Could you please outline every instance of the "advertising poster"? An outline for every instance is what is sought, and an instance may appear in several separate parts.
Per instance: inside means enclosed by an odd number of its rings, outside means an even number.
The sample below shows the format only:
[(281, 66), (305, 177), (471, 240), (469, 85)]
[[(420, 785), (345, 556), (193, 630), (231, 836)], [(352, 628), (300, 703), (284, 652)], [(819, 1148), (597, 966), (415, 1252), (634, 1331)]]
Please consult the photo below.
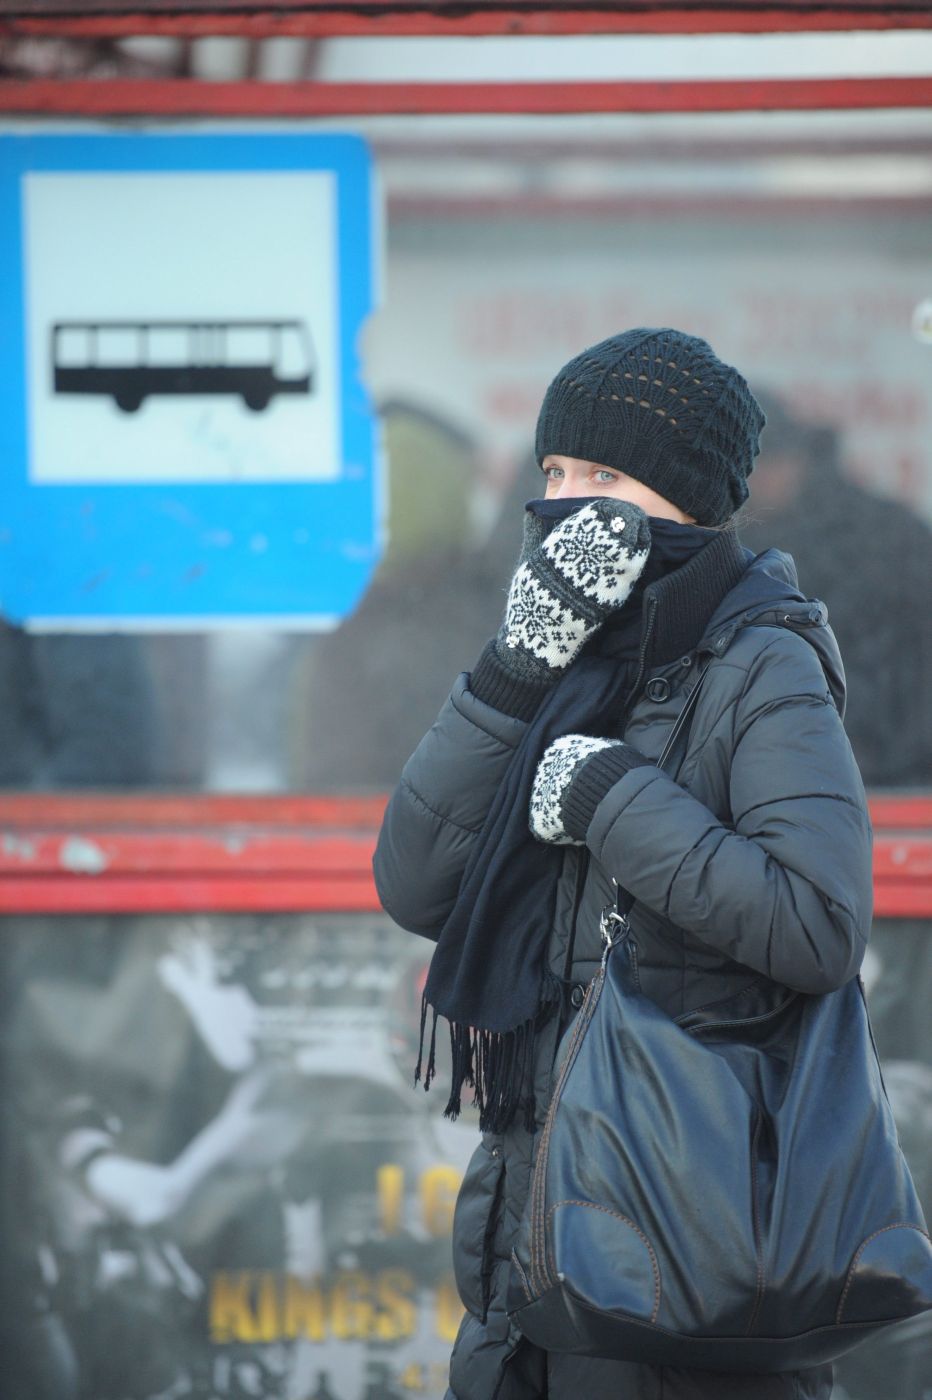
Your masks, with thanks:
[[(0, 922), (3, 1249), (0, 1312), (4, 1400), (441, 1400), (461, 1309), (451, 1272), (450, 1232), (456, 1191), (478, 1134), (471, 1109), (456, 1124), (443, 1119), (444, 1077), (428, 1095), (412, 1087), (421, 991), (431, 946), (378, 915), (237, 915), (216, 916), (21, 917)], [(926, 1210), (932, 1205), (932, 1058), (927, 924), (892, 921), (878, 925), (864, 971), (891, 1101)], [(928, 1315), (884, 1334), (839, 1364), (835, 1400), (925, 1400), (930, 1336)]]
[(461, 1309), (450, 1270), (450, 1229), (456, 1192), (477, 1134), (472, 1121), (445, 1122), (442, 1083), (428, 1096), (411, 1088), (428, 945), (375, 916), (249, 916), (7, 920), (3, 945), (4, 1209), (4, 1400), (388, 1400), (441, 1395)]

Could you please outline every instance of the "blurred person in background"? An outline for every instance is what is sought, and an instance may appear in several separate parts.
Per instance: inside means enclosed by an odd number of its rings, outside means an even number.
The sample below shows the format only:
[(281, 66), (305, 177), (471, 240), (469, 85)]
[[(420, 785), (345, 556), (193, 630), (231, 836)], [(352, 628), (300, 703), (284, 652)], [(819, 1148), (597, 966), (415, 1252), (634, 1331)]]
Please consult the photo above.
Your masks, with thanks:
[(845, 725), (867, 787), (929, 787), (932, 780), (932, 530), (906, 506), (868, 490), (845, 474), (840, 433), (833, 427), (807, 424), (779, 397), (770, 392), (758, 395), (768, 418), (750, 501), (740, 525), (742, 540), (756, 552), (775, 544), (791, 554), (808, 592), (826, 603), (845, 663), (848, 697)]
[[(515, 511), (506, 511), (484, 544), (478, 545), (471, 497), (481, 477), (475, 442), (448, 421), (413, 404), (394, 402), (382, 406), (389, 463), (388, 542), (386, 553), (361, 603), (336, 631), (318, 639), (297, 639), (291, 710), (292, 785), (312, 791), (385, 790), (392, 782), (461, 667), (464, 648), (478, 650), (496, 623), (514, 556), (520, 543), (520, 522)], [(517, 488), (526, 495), (527, 484), (523, 477)]]

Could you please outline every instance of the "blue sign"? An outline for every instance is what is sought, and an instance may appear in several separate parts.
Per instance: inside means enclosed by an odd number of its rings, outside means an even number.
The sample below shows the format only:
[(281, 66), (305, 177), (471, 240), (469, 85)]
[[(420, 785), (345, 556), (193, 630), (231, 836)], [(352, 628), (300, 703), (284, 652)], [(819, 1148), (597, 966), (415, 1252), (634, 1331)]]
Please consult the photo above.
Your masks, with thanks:
[(6, 323), (0, 341), (0, 613), (13, 620), (44, 628), (224, 626), (242, 622), (299, 629), (331, 626), (357, 603), (377, 563), (380, 528), (377, 430), (359, 361), (360, 334), (375, 302), (372, 170), (367, 145), (352, 134), (117, 134), (0, 135), (0, 301)]

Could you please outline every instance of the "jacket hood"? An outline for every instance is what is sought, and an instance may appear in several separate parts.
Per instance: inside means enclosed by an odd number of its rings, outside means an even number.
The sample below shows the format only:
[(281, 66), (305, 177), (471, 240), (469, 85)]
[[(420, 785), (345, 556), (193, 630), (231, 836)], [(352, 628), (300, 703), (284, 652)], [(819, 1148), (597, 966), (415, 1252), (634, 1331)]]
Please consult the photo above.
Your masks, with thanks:
[(806, 598), (799, 588), (795, 563), (790, 555), (773, 547), (756, 556), (747, 551), (748, 568), (714, 611), (698, 648), (723, 656), (739, 630), (748, 625), (785, 627), (803, 638), (817, 653), (836, 707), (843, 718), (846, 698), (846, 685), (842, 660), (835, 636), (827, 621), (827, 608), (819, 600)]

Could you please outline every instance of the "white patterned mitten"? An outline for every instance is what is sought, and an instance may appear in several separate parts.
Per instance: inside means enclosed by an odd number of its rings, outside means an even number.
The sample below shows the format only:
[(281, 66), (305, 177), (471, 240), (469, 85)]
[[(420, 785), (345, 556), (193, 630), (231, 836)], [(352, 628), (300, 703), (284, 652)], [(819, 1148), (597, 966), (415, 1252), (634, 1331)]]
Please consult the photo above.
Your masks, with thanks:
[(650, 532), (647, 514), (629, 502), (608, 497), (586, 504), (544, 535), (547, 523), (529, 512), (526, 517), (524, 548), (509, 591), (504, 620), (494, 646), (499, 659), (515, 675), (539, 682), (556, 680), (573, 661), (585, 643), (627, 599), (646, 562), (650, 546)]
[(530, 831), (538, 840), (552, 844), (584, 844), (589, 825), (602, 798), (630, 769), (650, 763), (638, 750), (622, 741), (601, 739), (575, 734), (560, 736), (550, 744), (540, 759), (532, 787), (529, 816)]
[(530, 828), (533, 835), (539, 840), (555, 844), (576, 844), (576, 839), (565, 831), (563, 813), (564, 798), (574, 776), (583, 763), (595, 753), (615, 747), (623, 747), (621, 741), (598, 739), (580, 735), (565, 735), (557, 739), (547, 748), (538, 765), (532, 788), (530, 807)]

